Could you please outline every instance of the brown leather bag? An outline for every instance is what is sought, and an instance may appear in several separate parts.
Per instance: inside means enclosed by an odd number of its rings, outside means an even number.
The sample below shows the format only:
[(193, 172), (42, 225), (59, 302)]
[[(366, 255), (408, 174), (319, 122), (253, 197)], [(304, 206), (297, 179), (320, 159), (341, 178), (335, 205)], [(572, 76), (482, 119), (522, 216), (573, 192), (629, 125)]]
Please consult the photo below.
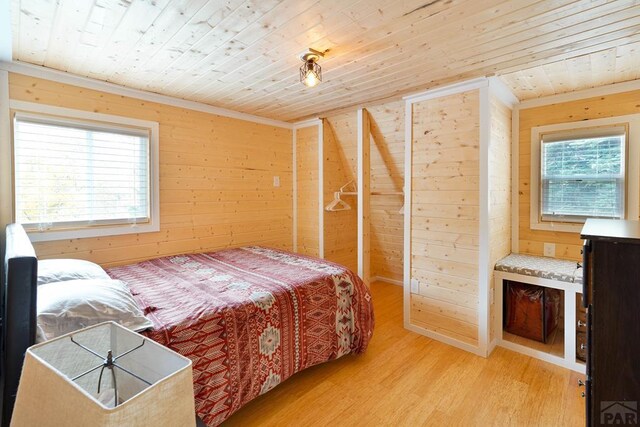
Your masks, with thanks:
[(504, 328), (506, 332), (541, 342), (546, 343), (549, 336), (555, 329), (558, 324), (560, 308), (561, 290), (511, 281), (505, 281), (505, 296), (504, 301), (505, 307)]

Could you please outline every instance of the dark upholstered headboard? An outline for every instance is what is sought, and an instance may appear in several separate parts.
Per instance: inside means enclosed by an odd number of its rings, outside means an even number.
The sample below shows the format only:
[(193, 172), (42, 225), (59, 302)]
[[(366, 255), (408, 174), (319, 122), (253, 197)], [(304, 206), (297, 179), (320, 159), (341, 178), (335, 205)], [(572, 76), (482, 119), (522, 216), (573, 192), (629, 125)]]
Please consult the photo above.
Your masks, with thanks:
[(18, 224), (9, 224), (6, 229), (6, 247), (1, 291), (2, 305), (0, 313), (2, 324), (1, 362), (2, 426), (9, 426), (16, 395), (26, 349), (35, 343), (37, 325), (36, 320), (37, 296), (37, 260), (34, 249), (23, 227)]

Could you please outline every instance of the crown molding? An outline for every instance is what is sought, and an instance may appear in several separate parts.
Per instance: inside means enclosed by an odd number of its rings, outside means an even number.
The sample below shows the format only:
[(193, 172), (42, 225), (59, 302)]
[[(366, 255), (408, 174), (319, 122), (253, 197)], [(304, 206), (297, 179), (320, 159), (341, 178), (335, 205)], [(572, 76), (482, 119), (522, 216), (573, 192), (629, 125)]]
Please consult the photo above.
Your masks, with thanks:
[(428, 90), (403, 97), (403, 100), (410, 104), (441, 97), (456, 94), (489, 86), (489, 79), (485, 77), (468, 80), (434, 88)]
[(0, 69), (13, 73), (20, 74), (85, 88), (109, 93), (177, 107), (255, 123), (289, 129), (293, 129), (293, 124), (286, 122), (239, 112), (198, 102), (178, 98), (123, 86), (48, 68), (16, 61), (0, 61)]
[(292, 128), (295, 129), (314, 126), (321, 126), (323, 121), (319, 118), (312, 118), (310, 119), (296, 122), (292, 123)]
[(517, 106), (519, 110), (549, 105), (574, 101), (613, 94), (640, 90), (640, 79), (628, 81), (590, 88), (564, 93), (551, 95), (543, 97), (526, 100), (521, 101)]

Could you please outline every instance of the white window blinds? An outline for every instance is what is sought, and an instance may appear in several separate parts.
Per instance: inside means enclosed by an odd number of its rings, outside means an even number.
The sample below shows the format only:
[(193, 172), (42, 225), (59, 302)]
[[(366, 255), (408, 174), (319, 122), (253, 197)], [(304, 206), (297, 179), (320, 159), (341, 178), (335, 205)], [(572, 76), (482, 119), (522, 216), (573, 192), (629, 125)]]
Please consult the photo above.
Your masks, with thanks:
[(15, 212), (16, 220), (32, 230), (49, 230), (150, 222), (150, 185), (149, 130), (129, 127), (75, 120), (67, 120), (19, 113), (15, 115), (14, 128)]
[(625, 200), (625, 148), (626, 128), (621, 126), (584, 131), (580, 133), (572, 132), (543, 135), (541, 147), (541, 185), (540, 192), (541, 220), (581, 221), (588, 217), (601, 218), (624, 218)]

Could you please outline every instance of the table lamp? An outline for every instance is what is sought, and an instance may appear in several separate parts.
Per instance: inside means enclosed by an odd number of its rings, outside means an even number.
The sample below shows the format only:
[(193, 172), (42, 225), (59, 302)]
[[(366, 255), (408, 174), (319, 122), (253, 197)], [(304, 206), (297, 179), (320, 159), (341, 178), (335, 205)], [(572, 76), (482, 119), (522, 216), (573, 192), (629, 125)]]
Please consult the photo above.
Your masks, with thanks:
[(27, 350), (11, 423), (11, 427), (42, 426), (93, 426), (97, 427), (126, 426), (195, 426), (195, 410), (193, 390), (191, 361), (143, 336), (112, 322), (105, 322), (32, 346)]

